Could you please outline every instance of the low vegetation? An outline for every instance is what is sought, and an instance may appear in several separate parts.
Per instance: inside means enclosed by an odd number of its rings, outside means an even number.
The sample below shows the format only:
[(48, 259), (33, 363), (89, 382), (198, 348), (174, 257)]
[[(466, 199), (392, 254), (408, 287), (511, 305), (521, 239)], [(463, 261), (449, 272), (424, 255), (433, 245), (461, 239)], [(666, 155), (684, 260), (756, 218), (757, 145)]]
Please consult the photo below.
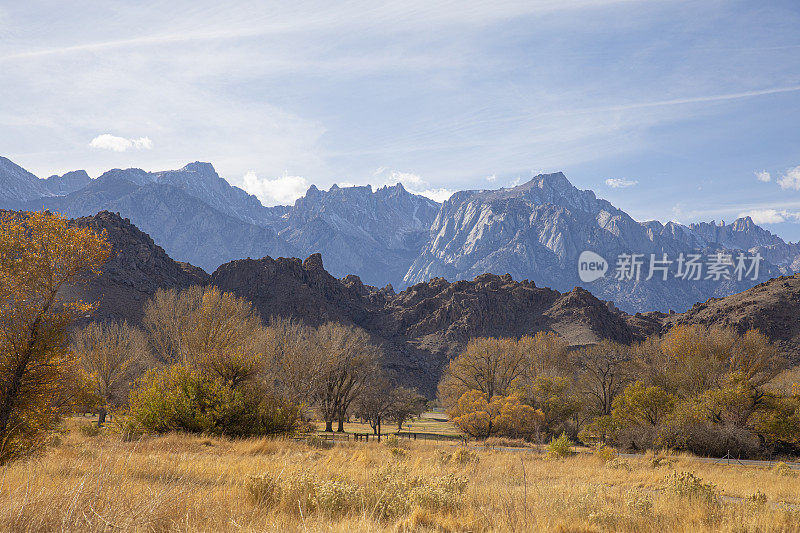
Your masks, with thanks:
[(672, 464), (653, 467), (651, 456), (625, 458), (625, 468), (590, 453), (577, 453), (554, 461), (538, 451), (512, 452), (425, 442), (339, 442), (321, 447), (303, 440), (258, 438), (233, 440), (222, 437), (169, 434), (124, 442), (110, 424), (98, 436), (83, 435), (84, 420), (69, 420), (56, 443), (32, 460), (8, 463), (0, 480), (0, 531), (175, 531), (543, 531), (800, 531), (800, 476), (783, 475), (780, 468), (714, 464), (683, 455), (672, 455)]
[(675, 326), (661, 337), (654, 337), (630, 347), (607, 341), (573, 350), (554, 333), (542, 333), (519, 339), (475, 339), (448, 365), (439, 387), (439, 395), (457, 427), (477, 439), (492, 436), (518, 438), (544, 444), (560, 434), (587, 445), (598, 443), (633, 451), (657, 449), (685, 450), (700, 455), (758, 458), (800, 454), (800, 387), (786, 383), (795, 373), (783, 372), (787, 363), (765, 336), (753, 329), (741, 334), (726, 329), (697, 326)]

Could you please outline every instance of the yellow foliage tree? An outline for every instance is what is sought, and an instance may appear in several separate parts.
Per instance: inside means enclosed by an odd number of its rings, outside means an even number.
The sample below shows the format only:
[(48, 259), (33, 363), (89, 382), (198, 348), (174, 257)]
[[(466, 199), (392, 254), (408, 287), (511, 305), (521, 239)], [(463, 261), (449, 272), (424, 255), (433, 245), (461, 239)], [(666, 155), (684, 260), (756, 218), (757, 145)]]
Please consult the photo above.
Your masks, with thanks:
[(504, 338), (477, 338), (470, 341), (464, 351), (450, 362), (439, 385), (439, 396), (446, 405), (450, 406), (460, 399), (465, 392), (475, 390), (485, 394), (488, 399), (498, 395), (507, 395), (511, 388), (529, 372), (529, 359), (514, 339)]
[(0, 218), (0, 463), (27, 451), (36, 444), (43, 431), (50, 429), (65, 407), (69, 378), (74, 376), (75, 358), (66, 348), (66, 329), (75, 318), (91, 311), (92, 305), (79, 301), (67, 301), (63, 295), (64, 289), (99, 274), (100, 268), (110, 255), (110, 245), (105, 238), (90, 229), (70, 226), (65, 217), (44, 212), (27, 214), (7, 213)]
[(162, 362), (186, 364), (196, 367), (220, 379), (228, 385), (235, 387), (254, 379), (263, 366), (262, 358), (266, 341), (266, 334), (260, 318), (251, 303), (230, 293), (225, 293), (214, 287), (192, 287), (183, 291), (159, 290), (145, 306), (143, 323), (157, 355)]
[(544, 421), (543, 412), (525, 404), (516, 395), (500, 396), (495, 396), (490, 401), (485, 393), (477, 390), (469, 390), (462, 395), (450, 412), (452, 422), (460, 429), (469, 435), (476, 438), (484, 438), (495, 435), (529, 439), (538, 434)]

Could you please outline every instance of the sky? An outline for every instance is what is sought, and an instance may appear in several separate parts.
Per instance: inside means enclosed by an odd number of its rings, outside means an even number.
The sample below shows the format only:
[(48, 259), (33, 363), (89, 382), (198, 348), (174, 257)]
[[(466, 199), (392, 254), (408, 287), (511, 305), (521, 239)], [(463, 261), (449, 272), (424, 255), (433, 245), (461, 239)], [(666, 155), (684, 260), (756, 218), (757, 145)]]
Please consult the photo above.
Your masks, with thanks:
[(404, 2), (126, 1), (0, 1), (0, 153), (41, 177), (84, 168), (94, 177), (111, 168), (173, 169), (195, 160), (211, 162), (223, 177), (269, 204), (291, 203), (310, 186), (404, 183), (408, 189), (442, 201), (454, 190), (509, 187), (542, 172), (563, 171), (576, 187), (590, 189), (639, 220), (730, 221), (745, 214), (786, 240), (800, 241), (800, 8), (798, 0), (751, 1), (607, 0)]

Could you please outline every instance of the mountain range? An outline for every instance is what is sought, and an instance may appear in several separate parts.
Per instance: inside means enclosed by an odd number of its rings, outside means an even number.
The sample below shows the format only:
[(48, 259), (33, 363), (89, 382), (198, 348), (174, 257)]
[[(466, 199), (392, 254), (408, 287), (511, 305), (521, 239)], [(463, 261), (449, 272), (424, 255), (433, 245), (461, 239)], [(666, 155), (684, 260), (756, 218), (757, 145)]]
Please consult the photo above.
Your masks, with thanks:
[[(306, 257), (320, 253), (328, 272), (338, 279), (353, 273), (367, 286), (386, 287), (386, 293), (438, 278), (453, 281), (472, 279), (485, 273), (510, 274), (510, 278), (566, 292), (578, 286), (628, 312), (688, 310), (694, 303), (741, 292), (767, 279), (800, 271), (800, 245), (786, 242), (744, 217), (727, 224), (707, 223), (684, 225), (675, 222), (637, 221), (591, 191), (576, 189), (562, 173), (540, 175), (521, 185), (506, 189), (457, 192), (442, 204), (407, 191), (401, 184), (374, 189), (370, 186), (332, 187), (326, 192), (313, 186), (292, 206), (266, 207), (255, 197), (221, 179), (211, 164), (194, 162), (178, 170), (149, 172), (139, 169), (113, 169), (92, 180), (83, 170), (41, 180), (9, 160), (0, 156), (0, 207), (11, 209), (50, 209), (74, 218), (90, 216), (104, 210), (121, 214), (154, 239), (171, 257), (213, 272), (225, 263), (239, 259), (273, 257)], [(690, 280), (676, 278), (678, 256), (694, 253), (707, 259), (719, 253), (736, 257), (739, 253), (760, 254), (764, 259), (756, 276)], [(578, 257), (587, 249), (606, 260), (608, 273), (595, 281), (583, 282), (578, 275)], [(633, 253), (643, 255), (641, 279), (617, 279), (614, 270), (618, 256)], [(673, 260), (667, 278), (646, 280), (651, 256)]]
[(628, 314), (578, 286), (567, 293), (540, 287), (530, 281), (514, 281), (510, 275), (482, 274), (471, 280), (450, 282), (440, 277), (414, 285), (398, 293), (393, 290), (366, 285), (354, 274), (338, 279), (326, 271), (320, 253), (304, 259), (280, 258), (240, 259), (221, 265), (211, 276), (198, 267), (173, 260), (151, 237), (117, 214), (103, 211), (93, 216), (74, 219), (71, 224), (104, 232), (112, 245), (111, 259), (103, 266), (101, 275), (87, 283), (68, 289), (68, 296), (99, 303), (94, 313), (83, 320), (125, 320), (135, 325), (142, 320), (144, 303), (160, 288), (181, 290), (194, 285), (213, 286), (250, 300), (265, 321), (274, 316), (293, 318), (314, 326), (331, 320), (362, 327), (383, 350), (383, 365), (406, 384), (433, 398), (444, 364), (463, 349), (470, 338), (482, 336), (519, 336), (543, 331), (556, 333), (573, 345), (591, 344), (605, 338), (628, 344), (662, 332), (675, 324), (723, 325), (742, 331), (754, 327), (761, 330), (796, 364), (800, 359), (800, 328), (795, 318), (800, 310), (800, 275), (779, 277), (735, 295), (696, 304), (685, 313), (660, 313)]

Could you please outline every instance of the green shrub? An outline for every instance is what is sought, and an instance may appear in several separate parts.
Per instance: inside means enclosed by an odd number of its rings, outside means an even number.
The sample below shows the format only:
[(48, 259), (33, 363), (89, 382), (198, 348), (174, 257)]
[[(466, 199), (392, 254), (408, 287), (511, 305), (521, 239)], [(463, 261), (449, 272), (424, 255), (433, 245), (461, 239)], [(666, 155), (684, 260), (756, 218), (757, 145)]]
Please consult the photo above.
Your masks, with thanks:
[(175, 365), (169, 368), (152, 370), (139, 380), (130, 395), (130, 415), (146, 432), (157, 433), (180, 431), (240, 437), (290, 433), (295, 429), (299, 419), (299, 411), (297, 407), (246, 388), (234, 388), (182, 365)]
[(566, 433), (562, 433), (559, 437), (553, 437), (551, 441), (548, 445), (548, 457), (555, 458), (564, 458), (573, 455), (572, 444)]

